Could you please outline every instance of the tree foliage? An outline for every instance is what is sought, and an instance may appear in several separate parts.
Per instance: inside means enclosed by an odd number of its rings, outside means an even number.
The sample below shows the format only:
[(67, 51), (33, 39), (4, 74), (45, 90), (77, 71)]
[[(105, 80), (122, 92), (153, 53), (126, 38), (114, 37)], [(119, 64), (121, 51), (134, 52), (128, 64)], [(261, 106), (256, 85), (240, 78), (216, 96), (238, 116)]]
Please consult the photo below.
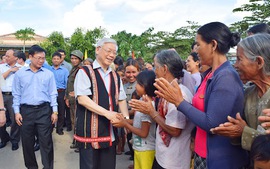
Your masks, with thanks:
[(190, 47), (194, 40), (195, 35), (197, 30), (199, 26), (196, 22), (187, 21), (188, 25), (180, 28), (174, 31), (173, 33), (164, 31), (159, 31), (154, 34), (154, 28), (152, 27), (143, 32), (141, 35), (134, 35), (125, 31), (119, 32), (111, 37), (116, 40), (118, 44), (119, 48), (118, 52), (120, 56), (122, 56), (125, 60), (132, 55), (133, 51), (136, 57), (142, 57), (145, 61), (149, 62), (153, 62), (152, 57), (156, 52), (163, 49), (167, 49), (174, 48), (181, 55), (182, 59), (185, 59), (191, 51)]
[(236, 23), (231, 24), (231, 29), (236, 31), (242, 33), (242, 37), (245, 37), (246, 35), (245, 33), (248, 28), (256, 24), (261, 23), (266, 23), (270, 25), (270, 0), (249, 0), (249, 3), (243, 5), (234, 9), (233, 8), (233, 12), (248, 12), (251, 14), (249, 15), (244, 17), (242, 21), (234, 22)]
[(86, 32), (81, 28), (77, 28), (70, 38), (70, 47), (71, 51), (74, 50), (79, 50), (83, 52), (84, 52), (84, 54), (93, 59), (95, 58), (95, 45), (97, 42), (97, 40), (103, 37), (107, 34), (107, 31), (104, 29), (100, 27), (99, 28), (95, 28), (92, 30), (87, 30)]
[[(41, 47), (43, 47), (46, 51), (46, 58), (49, 63), (51, 63), (51, 57), (53, 53), (59, 49), (63, 49), (63, 50), (67, 51), (67, 56), (68, 54), (69, 52), (68, 39), (65, 39), (62, 33), (63, 32), (59, 32), (55, 31), (51, 33), (45, 41), (41, 43)], [(65, 59), (69, 60), (69, 58), (67, 57)]]
[[(186, 59), (191, 50), (191, 45), (194, 41), (196, 32), (200, 26), (197, 22), (191, 21), (187, 21), (187, 26), (180, 27), (173, 32), (160, 31), (156, 32), (152, 26), (139, 35), (132, 34), (124, 30), (110, 36), (118, 42), (118, 52), (125, 60), (134, 53), (136, 57), (141, 57), (148, 62), (152, 62), (152, 57), (158, 50), (173, 48), (179, 53), (182, 59)], [(53, 52), (60, 48), (66, 50), (68, 56), (71, 51), (76, 49), (80, 50), (93, 59), (95, 58), (95, 45), (99, 39), (109, 34), (105, 29), (99, 27), (92, 30), (84, 30), (81, 28), (76, 29), (70, 38), (65, 38), (61, 32), (52, 32), (48, 37), (41, 45), (43, 47), (47, 50), (47, 56), (51, 56)], [(242, 33), (242, 37), (246, 36), (245, 32), (249, 27), (262, 22), (270, 24), (270, 0), (248, 0), (250, 2), (234, 9), (233, 12), (250, 12), (250, 15), (244, 17), (242, 21), (235, 22), (230, 25), (230, 29), (234, 32), (236, 31)], [(25, 28), (27, 29), (17, 31), (15, 36), (19, 39), (24, 40), (31, 40), (32, 35), (34, 35), (34, 30), (30, 28)]]
[(253, 25), (258, 23), (262, 23), (262, 22), (270, 24), (270, 4), (270, 0), (249, 0), (249, 2), (248, 4), (244, 4), (240, 7), (233, 9), (233, 12), (251, 12), (251, 16), (245, 16), (242, 20), (248, 23)]
[(23, 41), (24, 43), (23, 48), (23, 52), (25, 52), (25, 42), (29, 40), (33, 40), (35, 38), (33, 37), (35, 34), (34, 29), (30, 28), (24, 28), (26, 29), (21, 29), (15, 32), (15, 37), (18, 39)]
[(85, 44), (84, 49), (86, 54), (87, 52), (88, 57), (94, 59), (95, 57), (95, 45), (99, 39), (100, 39), (106, 36), (109, 33), (106, 31), (107, 30), (100, 27), (99, 28), (95, 28), (92, 30), (87, 30), (84, 36), (84, 42)]

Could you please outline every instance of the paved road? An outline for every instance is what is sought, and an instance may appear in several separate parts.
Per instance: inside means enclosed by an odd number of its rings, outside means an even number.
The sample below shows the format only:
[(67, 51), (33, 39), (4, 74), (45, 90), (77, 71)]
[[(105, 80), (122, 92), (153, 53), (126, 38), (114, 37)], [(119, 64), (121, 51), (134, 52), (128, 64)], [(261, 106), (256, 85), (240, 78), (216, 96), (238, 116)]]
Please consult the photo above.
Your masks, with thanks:
[[(79, 155), (69, 148), (70, 145), (72, 141), (72, 132), (65, 132), (64, 130), (64, 135), (60, 136), (54, 132), (53, 131), (54, 149), (54, 168), (57, 169), (79, 169)], [(0, 169), (22, 169), (26, 168), (24, 165), (21, 143), (19, 149), (16, 151), (12, 151), (11, 148), (11, 143), (9, 142), (6, 147), (0, 149)], [(117, 164), (116, 169), (127, 169), (130, 164), (133, 162), (129, 161), (129, 156), (125, 155), (117, 155)], [(39, 168), (42, 168), (41, 160), (40, 151), (36, 151), (36, 157), (38, 162)]]

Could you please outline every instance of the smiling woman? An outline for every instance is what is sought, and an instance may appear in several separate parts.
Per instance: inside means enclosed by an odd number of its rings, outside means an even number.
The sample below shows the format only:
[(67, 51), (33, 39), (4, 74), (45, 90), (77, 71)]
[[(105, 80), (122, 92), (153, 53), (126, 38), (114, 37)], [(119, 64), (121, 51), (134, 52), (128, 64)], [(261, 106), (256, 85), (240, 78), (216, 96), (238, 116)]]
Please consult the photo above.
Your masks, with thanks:
[(201, 64), (205, 64), (212, 67), (203, 73), (203, 80), (192, 100), (192, 105), (185, 100), (183, 96), (183, 92), (175, 81), (171, 82), (163, 78), (157, 79), (155, 85), (157, 89), (156, 94), (164, 98), (169, 102), (173, 103), (185, 116), (197, 126), (197, 131), (195, 139), (195, 158), (194, 165), (195, 169), (218, 169), (236, 169), (245, 166), (248, 162), (247, 153), (238, 146), (232, 145), (230, 139), (222, 136), (212, 134), (210, 130), (212, 128), (218, 126), (226, 121), (228, 116), (232, 116), (235, 117), (237, 112), (242, 112), (244, 104), (244, 95), (241, 81), (236, 71), (227, 60), (226, 55), (230, 48), (236, 45), (240, 41), (240, 37), (238, 33), (232, 33), (225, 24), (218, 22), (211, 22), (200, 27), (197, 32), (196, 38), (196, 42), (198, 46), (198, 53), (201, 60)]
[[(127, 102), (131, 100), (132, 94), (135, 91), (137, 82), (136, 78), (140, 71), (140, 67), (138, 61), (137, 61), (133, 59), (128, 59), (125, 65), (125, 75), (127, 82), (124, 86), (124, 88), (127, 98), (126, 100)], [(134, 154), (132, 146), (130, 142), (128, 141), (132, 139), (132, 133), (128, 133), (127, 136), (127, 140), (128, 146), (130, 150), (131, 154), (131, 158), (133, 158)], [(134, 112), (128, 104), (129, 115), (132, 120), (134, 116)]]
[(243, 148), (250, 150), (251, 145), (254, 138), (261, 134), (265, 134), (265, 130), (270, 126), (260, 126), (260, 122), (258, 119), (259, 116), (265, 116), (260, 119), (267, 121), (269, 116), (263, 114), (263, 109), (270, 108), (270, 54), (270, 34), (258, 34), (250, 36), (244, 39), (238, 44), (237, 51), (237, 60), (235, 64), (235, 67), (239, 74), (242, 81), (250, 81), (255, 84), (249, 87), (245, 91), (245, 100), (244, 115), (243, 120), (239, 115), (236, 119), (230, 118), (229, 123), (223, 124), (213, 130), (214, 133), (221, 135), (235, 138), (236, 137), (241, 137), (241, 143)]

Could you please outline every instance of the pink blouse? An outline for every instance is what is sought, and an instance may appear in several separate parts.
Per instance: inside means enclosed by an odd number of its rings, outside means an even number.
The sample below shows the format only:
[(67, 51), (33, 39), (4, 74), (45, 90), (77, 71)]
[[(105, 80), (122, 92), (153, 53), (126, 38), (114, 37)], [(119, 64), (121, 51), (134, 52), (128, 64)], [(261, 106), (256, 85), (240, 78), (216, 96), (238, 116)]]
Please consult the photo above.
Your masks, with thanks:
[[(204, 79), (197, 91), (193, 98), (192, 102), (194, 107), (202, 111), (203, 112), (205, 112), (204, 105), (204, 96), (206, 91), (207, 85), (207, 80), (213, 76), (213, 73), (211, 72), (210, 71)], [(204, 130), (197, 126), (197, 130), (195, 140), (195, 152), (201, 157), (206, 158), (207, 156), (207, 134)]]

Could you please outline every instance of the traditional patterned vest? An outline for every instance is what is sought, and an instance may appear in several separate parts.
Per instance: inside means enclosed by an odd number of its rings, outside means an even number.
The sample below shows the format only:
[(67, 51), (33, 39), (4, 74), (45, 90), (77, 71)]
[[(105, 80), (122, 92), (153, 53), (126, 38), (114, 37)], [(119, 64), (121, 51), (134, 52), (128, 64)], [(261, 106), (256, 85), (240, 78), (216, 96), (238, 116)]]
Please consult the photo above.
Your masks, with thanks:
[[(116, 140), (115, 145), (117, 141), (117, 130), (115, 127), (111, 127), (110, 121), (105, 117), (92, 112), (88, 110), (77, 102), (76, 119), (76, 127), (74, 137), (77, 141), (80, 148), (89, 148), (90, 145), (95, 149), (105, 148), (112, 146), (111, 133), (112, 129)], [(92, 95), (88, 97), (102, 107), (108, 110), (112, 110), (118, 113), (118, 103), (120, 84), (120, 78), (113, 70), (110, 74), (110, 90), (108, 94), (104, 82), (97, 69), (93, 70), (91, 66), (84, 66), (81, 68), (87, 74), (91, 81), (91, 87)]]

